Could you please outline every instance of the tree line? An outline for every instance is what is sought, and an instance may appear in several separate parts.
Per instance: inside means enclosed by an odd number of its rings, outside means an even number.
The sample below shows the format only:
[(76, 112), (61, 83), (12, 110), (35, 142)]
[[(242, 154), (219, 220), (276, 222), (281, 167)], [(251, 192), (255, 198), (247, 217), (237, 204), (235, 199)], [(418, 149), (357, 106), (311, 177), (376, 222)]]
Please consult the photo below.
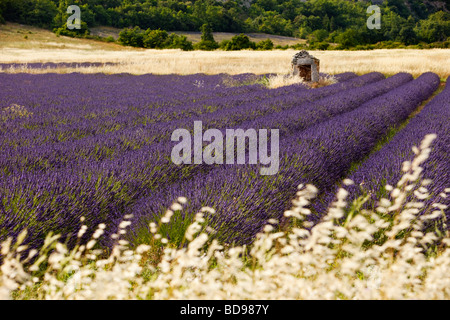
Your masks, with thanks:
[[(187, 40), (174, 34), (166, 34), (166, 30), (189, 31), (198, 31), (206, 25), (216, 32), (226, 32), (243, 33), (256, 32), (295, 37), (306, 39), (312, 48), (325, 49), (333, 46), (340, 49), (376, 47), (380, 42), (395, 45), (420, 45), (434, 43), (446, 43), (450, 32), (450, 14), (445, 6), (444, 11), (437, 11), (430, 3), (417, 0), (386, 0), (380, 5), (382, 18), (381, 29), (370, 30), (366, 27), (368, 1), (324, 0), (312, 0), (304, 2), (300, 0), (190, 0), (10, 0), (0, 0), (0, 21), (12, 21), (52, 29), (61, 34), (76, 36), (88, 36), (92, 27), (99, 26), (109, 26), (129, 30), (125, 32), (138, 34), (136, 41), (144, 47), (152, 46), (155, 38), (164, 38), (164, 46), (190, 48)], [(78, 5), (81, 10), (82, 29), (78, 30), (69, 30), (64, 26), (69, 15), (66, 11), (69, 5)], [(217, 44), (225, 48), (227, 44)]]
[(130, 28), (126, 28), (119, 33), (118, 42), (123, 45), (137, 47), (157, 49), (178, 48), (186, 51), (195, 49), (198, 50), (210, 50), (221, 49), (226, 51), (247, 49), (260, 50), (270, 50), (274, 48), (273, 42), (269, 39), (263, 40), (257, 43), (251, 41), (247, 35), (243, 34), (236, 35), (229, 40), (224, 40), (219, 43), (215, 41), (212, 31), (212, 29), (208, 24), (204, 24), (201, 28), (202, 33), (200, 42), (195, 44), (187, 40), (187, 37), (183, 35), (179, 35), (172, 33), (170, 35), (167, 31), (159, 29), (153, 30), (151, 29), (143, 30), (138, 27)]

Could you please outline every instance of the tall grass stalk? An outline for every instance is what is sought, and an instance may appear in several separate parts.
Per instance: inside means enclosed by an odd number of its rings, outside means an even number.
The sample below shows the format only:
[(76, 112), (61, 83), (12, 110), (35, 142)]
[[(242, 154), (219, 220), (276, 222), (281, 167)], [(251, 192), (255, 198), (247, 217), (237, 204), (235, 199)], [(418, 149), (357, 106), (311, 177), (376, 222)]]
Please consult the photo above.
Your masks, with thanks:
[[(10, 238), (1, 245), (2, 263), (0, 267), (0, 299), (450, 299), (450, 240), (445, 215), (447, 207), (436, 202), (431, 212), (422, 212), (422, 203), (427, 197), (426, 186), (430, 181), (422, 178), (421, 165), (427, 158), (435, 135), (428, 135), (416, 149), (414, 160), (403, 163), (404, 175), (395, 186), (390, 187), (390, 199), (381, 198), (375, 211), (362, 210), (366, 198), (354, 199), (351, 203), (347, 198), (348, 193), (343, 187), (338, 191), (335, 200), (321, 220), (314, 225), (308, 219), (311, 212), (308, 207), (318, 191), (313, 185), (299, 186), (292, 208), (284, 213), (290, 227), (278, 228), (279, 221), (271, 219), (249, 248), (237, 246), (226, 247), (207, 235), (203, 212), (215, 213), (211, 208), (203, 208), (195, 215), (192, 225), (188, 226), (181, 246), (172, 244), (160, 231), (181, 208), (186, 199), (181, 197), (166, 213), (159, 223), (150, 223), (149, 228), (153, 237), (147, 244), (131, 249), (128, 242), (122, 239), (131, 217), (127, 215), (114, 236), (117, 242), (109, 256), (103, 257), (103, 251), (95, 248), (96, 240), (102, 236), (105, 225), (100, 225), (88, 243), (80, 244), (70, 250), (58, 241), (58, 236), (50, 234), (41, 250), (31, 250), (27, 255), (23, 254), (27, 248), (22, 244), (26, 237), (25, 231), (14, 242)], [(431, 222), (440, 222), (440, 228), (425, 228)], [(445, 198), (450, 191), (448, 187), (439, 197)], [(345, 179), (344, 185), (353, 183)]]

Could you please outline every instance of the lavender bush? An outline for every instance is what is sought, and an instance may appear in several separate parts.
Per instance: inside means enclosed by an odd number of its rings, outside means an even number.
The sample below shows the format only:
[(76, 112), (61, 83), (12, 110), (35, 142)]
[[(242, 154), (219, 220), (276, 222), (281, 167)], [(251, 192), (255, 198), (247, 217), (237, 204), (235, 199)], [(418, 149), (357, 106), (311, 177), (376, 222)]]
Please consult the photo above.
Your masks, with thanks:
[[(386, 144), (377, 152), (372, 155), (356, 170), (347, 177), (356, 183), (348, 189), (353, 197), (371, 193), (371, 200), (366, 203), (370, 208), (375, 209), (377, 205), (375, 199), (385, 198), (391, 202), (390, 192), (395, 188), (399, 187), (394, 183), (400, 180), (401, 172), (408, 169), (414, 156), (418, 153), (417, 147), (411, 149), (411, 146), (418, 146), (424, 134), (431, 133), (438, 135), (429, 151), (430, 155), (427, 160), (422, 166), (424, 176), (434, 182), (428, 185), (425, 181), (428, 191), (419, 188), (416, 196), (422, 199), (423, 204), (422, 212), (437, 210), (432, 206), (433, 200), (441, 198), (440, 203), (448, 208), (441, 207), (450, 219), (450, 199), (445, 197), (444, 191), (450, 184), (450, 176), (448, 172), (450, 167), (450, 126), (450, 87), (448, 78), (446, 88), (429, 102), (420, 113), (416, 116)], [(412, 184), (408, 188), (411, 194), (414, 190)], [(383, 177), (381, 186), (379, 177)], [(404, 161), (410, 161), (403, 166)]]

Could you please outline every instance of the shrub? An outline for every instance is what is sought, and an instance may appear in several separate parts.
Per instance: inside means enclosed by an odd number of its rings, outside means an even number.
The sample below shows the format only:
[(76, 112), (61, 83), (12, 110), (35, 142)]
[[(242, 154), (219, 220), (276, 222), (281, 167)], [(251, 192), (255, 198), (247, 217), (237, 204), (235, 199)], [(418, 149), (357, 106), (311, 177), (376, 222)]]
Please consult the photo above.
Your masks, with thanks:
[(200, 30), (202, 33), (200, 42), (194, 45), (195, 50), (203, 50), (207, 51), (214, 50), (218, 48), (219, 48), (219, 44), (215, 41), (212, 31), (212, 28), (207, 24), (203, 24)]
[(298, 44), (291, 45), (290, 48), (292, 49), (299, 50), (306, 49), (307, 47), (307, 45), (302, 43), (298, 43)]
[(144, 45), (143, 40), (144, 42), (144, 36), (142, 30), (138, 27), (134, 27), (133, 29), (129, 28), (126, 28), (122, 30), (119, 34), (118, 42), (123, 45), (137, 47), (143, 47)]
[(327, 50), (330, 46), (331, 45), (327, 42), (317, 42), (315, 43), (310, 45), (310, 49), (323, 50)]
[(203, 40), (194, 45), (194, 49), (198, 50), (202, 50), (209, 51), (219, 48), (219, 44), (217, 42), (213, 41), (205, 40), (204, 42)]
[(223, 40), (219, 43), (219, 48), (223, 50), (225, 50), (225, 49), (228, 45), (229, 42), (230, 44), (230, 40), (225, 40), (227, 39)]
[(251, 41), (250, 40), (248, 36), (244, 34), (240, 34), (232, 37), (232, 39), (228, 42), (224, 43), (224, 47), (222, 47), (223, 50), (230, 51), (234, 50), (251, 49), (255, 49), (256, 47), (255, 43)]
[(181, 49), (185, 51), (193, 50), (193, 46), (192, 42), (188, 41), (186, 36), (181, 35), (177, 35), (173, 33), (168, 36), (168, 37), (165, 44), (165, 48), (177, 48)]
[(109, 36), (105, 38), (104, 41), (108, 42), (109, 43), (115, 42), (115, 39), (111, 36)]
[(143, 47), (147, 48), (151, 48), (162, 49), (166, 47), (168, 38), (168, 33), (164, 30), (159, 29), (155, 30), (148, 29), (144, 32), (143, 37)]
[(274, 44), (273, 43), (270, 39), (265, 39), (267, 40), (263, 40), (257, 43), (256, 44), (255, 46), (257, 50), (272, 50), (274, 48)]
[(285, 50), (289, 49), (289, 45), (281, 46), (282, 45), (278, 45), (274, 48), (277, 49), (281, 50)]
[(136, 27), (132, 29), (128, 28), (123, 30), (119, 33), (119, 37), (118, 42), (123, 45), (155, 49), (176, 48), (184, 50), (193, 50), (192, 42), (188, 41), (186, 36), (177, 35), (173, 33), (169, 35), (165, 30), (158, 29), (154, 30), (148, 29), (144, 31), (139, 28), (140, 27)]
[(82, 38), (86, 37), (90, 35), (90, 31), (86, 23), (82, 21), (81, 22), (81, 29), (72, 29), (72, 30), (67, 28), (67, 24), (65, 23), (63, 27), (53, 29), (53, 32), (58, 36), (62, 35), (65, 36), (73, 37), (78, 38)]

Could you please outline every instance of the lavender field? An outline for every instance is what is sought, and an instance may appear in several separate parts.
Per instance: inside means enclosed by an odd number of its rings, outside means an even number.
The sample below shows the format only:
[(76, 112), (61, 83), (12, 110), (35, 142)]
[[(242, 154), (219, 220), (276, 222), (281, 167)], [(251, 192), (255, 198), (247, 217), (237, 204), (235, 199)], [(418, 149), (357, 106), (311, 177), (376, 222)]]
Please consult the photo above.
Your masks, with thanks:
[[(271, 89), (264, 85), (268, 75), (207, 75), (55, 74), (0, 73), (0, 243), (4, 242), (0, 256), (4, 268), (22, 260), (24, 253), (35, 254), (40, 250), (39, 264), (45, 261), (56, 270), (66, 270), (65, 277), (56, 276), (59, 289), (44, 289), (44, 298), (63, 298), (78, 294), (85, 298), (98, 298), (104, 292), (86, 284), (87, 292), (66, 287), (72, 273), (62, 262), (67, 255), (80, 266), (99, 259), (125, 243), (135, 249), (136, 264), (127, 258), (121, 266), (133, 268), (131, 279), (116, 273), (124, 284), (142, 277), (141, 271), (153, 273), (158, 280), (146, 282), (145, 292), (132, 292), (135, 298), (201, 297), (204, 291), (217, 290), (202, 286), (181, 290), (169, 289), (171, 280), (164, 278), (166, 265), (182, 265), (188, 270), (195, 268), (221, 282), (210, 266), (222, 263), (239, 275), (242, 269), (238, 252), (234, 266), (217, 255), (213, 263), (200, 249), (207, 240), (199, 236), (196, 254), (181, 251), (199, 230), (228, 247), (252, 245), (251, 253), (265, 271), (276, 274), (287, 272), (286, 285), (303, 278), (303, 263), (318, 270), (329, 270), (330, 256), (343, 257), (338, 234), (344, 232), (347, 246), (356, 241), (355, 247), (365, 246), (364, 240), (382, 239), (378, 232), (392, 232), (393, 236), (416, 230), (414, 241), (428, 245), (435, 240), (416, 233), (421, 228), (442, 234), (448, 231), (445, 217), (449, 218), (450, 156), (450, 77), (443, 88), (437, 75), (428, 71), (415, 79), (406, 72), (387, 77), (377, 71), (360, 76), (350, 72), (335, 75), (335, 83), (314, 89), (303, 83)], [(195, 133), (194, 122), (202, 122), (203, 130), (213, 129), (224, 135), (231, 129), (254, 130), (276, 129), (279, 134), (278, 166), (275, 175), (260, 175), (263, 164), (191, 163), (175, 164), (171, 155), (174, 145), (173, 132), (182, 128)], [(278, 267), (264, 258), (281, 235), (275, 231), (294, 232), (276, 246)], [(20, 288), (18, 278), (8, 287), (7, 271), (1, 271), (0, 297)], [(156, 244), (162, 248), (168, 243), (188, 260), (179, 260), (146, 246)], [(350, 219), (363, 208), (378, 213), (366, 216), (369, 224), (359, 221), (354, 230)], [(259, 297), (289, 297), (292, 291), (275, 293), (269, 283)], [(366, 250), (365, 267), (373, 265), (373, 256), (401, 246), (397, 244), (374, 253)], [(332, 275), (341, 290), (347, 285), (340, 275), (347, 272), (353, 276), (359, 267)], [(156, 271), (142, 265), (142, 250), (150, 250), (147, 256), (151, 264), (160, 263)], [(349, 285), (347, 297), (373, 297), (365, 291), (357, 292)], [(290, 217), (305, 219), (304, 229), (292, 228)], [(238, 284), (232, 297), (250, 299)], [(41, 279), (32, 266), (22, 278)], [(54, 246), (55, 254), (47, 255), (48, 244), (57, 239), (61, 245)], [(84, 251), (100, 249), (82, 264)], [(365, 199), (348, 207), (344, 199), (348, 193), (348, 199)], [(294, 274), (292, 267), (297, 248), (301, 253)], [(412, 227), (400, 223), (403, 214), (409, 217)], [(399, 229), (385, 227), (387, 221), (401, 224)], [(222, 286), (217, 293), (219, 298), (230, 295)], [(449, 263), (447, 250), (441, 255), (444, 266)], [(409, 210), (427, 222), (419, 225)], [(400, 289), (391, 294), (405, 297), (409, 295)], [(181, 284), (191, 276), (183, 270)], [(339, 223), (347, 213), (346, 223), (341, 228)], [(393, 276), (390, 265), (384, 277)], [(322, 285), (315, 282), (310, 286), (315, 290)], [(9, 251), (9, 245), (15, 241), (19, 244)], [(35, 284), (24, 282), (27, 289)], [(440, 264), (426, 266), (438, 269)], [(431, 292), (423, 285), (424, 294)], [(318, 235), (328, 233), (325, 240)], [(22, 252), (14, 259), (14, 251)], [(156, 296), (148, 297), (148, 289)], [(255, 264), (251, 272), (258, 272)], [(107, 268), (105, 272), (117, 272)]]
[[(429, 98), (438, 87), (440, 77), (429, 72), (414, 80), (410, 74), (400, 73), (388, 78), (378, 72), (360, 76), (350, 73), (336, 75), (337, 83), (317, 89), (310, 89), (305, 85), (293, 85), (271, 90), (257, 83), (261, 76), (246, 74), (236, 76), (199, 74), (184, 76), (77, 74), (0, 74), (1, 144), (0, 188), (1, 196), (0, 242), (10, 236), (16, 237), (26, 227), (29, 231), (29, 243), (34, 247), (41, 245), (47, 232), (60, 233), (68, 244), (75, 243), (82, 221), (93, 231), (84, 234), (84, 240), (88, 240), (98, 223), (105, 223), (107, 235), (115, 233), (124, 216), (133, 214), (130, 238), (137, 244), (146, 241), (148, 222), (159, 218), (178, 196), (189, 199), (185, 209), (167, 232), (170, 238), (183, 234), (195, 211), (206, 205), (218, 211), (207, 218), (209, 226), (218, 231), (218, 238), (228, 243), (250, 243), (270, 218), (280, 219), (284, 210), (288, 209), (299, 183), (313, 183), (326, 200), (316, 202), (314, 220), (319, 220), (332, 199), (335, 189), (354, 164), (366, 158), (388, 132), (402, 124), (421, 103)], [(230, 128), (255, 129), (275, 128), (280, 130), (280, 170), (278, 174), (264, 177), (257, 174), (259, 165), (176, 165), (169, 159), (174, 143), (170, 141), (170, 135), (177, 127), (192, 130), (194, 121), (202, 120), (203, 127), (223, 130)], [(350, 177), (358, 182), (354, 192), (377, 191), (381, 186), (378, 178), (400, 172), (402, 162), (412, 155), (407, 150), (427, 133), (438, 133), (433, 159), (425, 167), (425, 176), (438, 179), (432, 189), (435, 197), (449, 185), (449, 175), (448, 88), (446, 88), (379, 152), (372, 155)], [(100, 241), (102, 246), (111, 247), (114, 241), (107, 236)], [(393, 148), (395, 155), (384, 153)], [(358, 187), (364, 179), (365, 187)]]
[[(402, 72), (388, 78), (378, 72), (360, 76), (350, 73), (336, 75), (337, 83), (316, 89), (310, 89), (305, 85), (293, 85), (270, 90), (257, 81), (263, 77), (250, 74), (234, 76), (197, 74), (188, 76), (76, 74), (49, 74), (37, 75), (23, 74), (0, 74), (0, 93), (1, 127), (0, 186), (1, 197), (0, 242), (10, 236), (15, 237), (25, 228), (29, 230), (28, 244), (39, 248), (48, 232), (59, 233), (68, 244), (75, 244), (82, 221), (91, 231), (84, 235), (83, 241), (89, 239), (98, 224), (105, 223), (107, 236), (115, 233), (124, 216), (133, 215), (130, 237), (135, 244), (144, 242), (148, 234), (148, 223), (160, 217), (176, 198), (185, 196), (188, 200), (185, 209), (166, 233), (169, 238), (183, 234), (195, 211), (204, 206), (213, 207), (217, 212), (207, 217), (209, 227), (218, 231), (218, 238), (228, 243), (249, 244), (270, 218), (281, 219), (300, 183), (313, 183), (326, 200), (317, 201), (313, 220), (320, 219), (332, 199), (337, 186), (354, 164), (368, 156), (383, 136), (403, 123), (439, 87), (439, 76), (429, 72), (414, 80), (411, 75)], [(280, 172), (272, 176), (258, 176), (258, 165), (176, 165), (170, 161), (171, 147), (170, 135), (177, 127), (192, 130), (194, 121), (202, 120), (204, 128), (280, 129)], [(433, 195), (437, 195), (450, 185), (448, 147), (450, 138), (448, 124), (449, 86), (428, 104), (385, 148), (369, 157), (358, 170), (350, 175), (360, 184), (364, 180), (364, 187), (353, 187), (361, 192), (376, 191), (381, 187), (379, 177), (400, 172), (401, 162), (408, 159), (411, 143), (418, 143), (425, 133), (437, 133), (438, 137), (433, 158), (425, 168), (425, 175), (438, 180), (433, 187)], [(100, 243), (104, 247), (112, 247), (114, 240), (104, 236)]]

